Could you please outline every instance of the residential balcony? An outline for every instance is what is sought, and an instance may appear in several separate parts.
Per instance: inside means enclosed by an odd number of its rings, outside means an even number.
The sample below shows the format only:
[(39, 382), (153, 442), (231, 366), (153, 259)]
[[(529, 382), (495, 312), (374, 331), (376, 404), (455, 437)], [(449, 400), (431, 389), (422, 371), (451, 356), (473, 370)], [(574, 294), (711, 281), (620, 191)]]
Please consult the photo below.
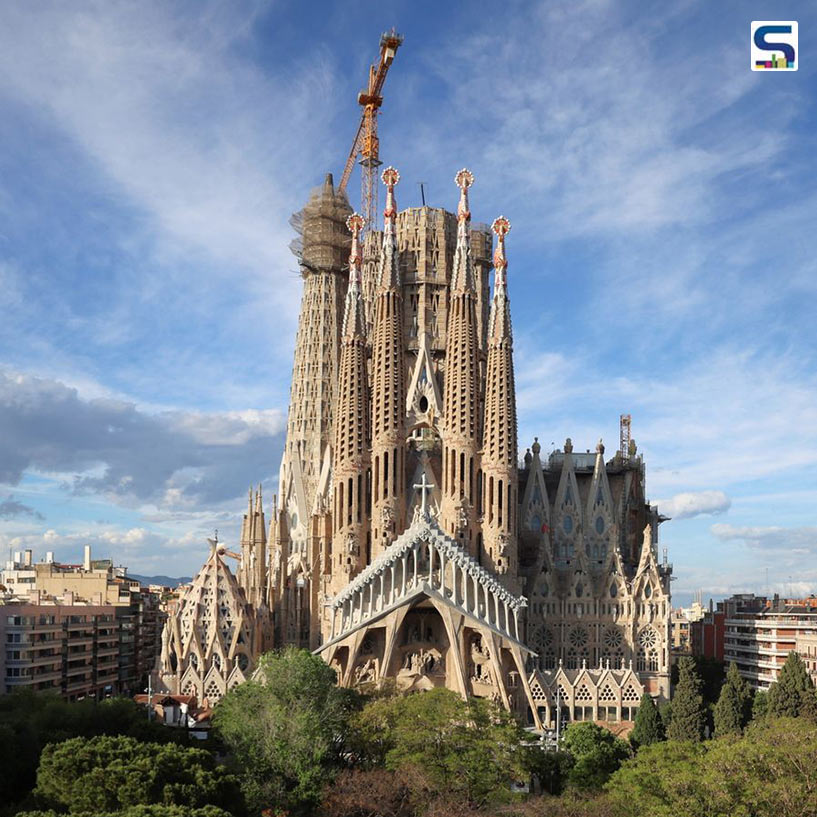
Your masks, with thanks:
[(50, 655), (40, 655), (31, 659), (29, 663), (31, 667), (57, 664), (62, 665), (62, 658), (61, 654), (52, 654)]
[(36, 624), (31, 627), (30, 632), (37, 634), (44, 634), (62, 632), (64, 628), (62, 623), (57, 624)]
[(62, 677), (62, 668), (57, 669), (48, 672), (34, 673), (30, 677), (37, 683), (48, 681), (59, 681)]
[(73, 647), (86, 645), (90, 646), (93, 645), (94, 641), (93, 635), (89, 634), (84, 634), (81, 636), (69, 636), (67, 640), (68, 647)]

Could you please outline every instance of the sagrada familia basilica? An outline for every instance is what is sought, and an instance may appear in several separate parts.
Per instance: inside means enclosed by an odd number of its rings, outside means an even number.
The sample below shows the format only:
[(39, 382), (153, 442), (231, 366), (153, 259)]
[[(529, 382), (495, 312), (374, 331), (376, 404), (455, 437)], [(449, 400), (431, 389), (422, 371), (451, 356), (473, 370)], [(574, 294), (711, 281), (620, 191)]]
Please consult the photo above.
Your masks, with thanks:
[[(160, 679), (167, 689), (214, 702), (251, 674), (262, 651), (292, 644), (313, 650), (335, 669), (339, 683), (364, 687), (390, 684), (407, 693), (444, 685), (464, 696), (490, 697), (537, 729), (557, 719), (619, 722), (632, 720), (644, 690), (658, 699), (669, 698), (670, 567), (657, 557), (659, 512), (645, 500), (645, 462), (626, 440), (608, 460), (600, 441), (593, 452), (578, 453), (570, 440), (546, 456), (537, 441), (519, 458), (506, 240), (512, 225), (501, 216), (488, 228), (471, 222), (469, 192), (475, 177), (466, 169), (456, 174), (459, 202), (455, 213), (427, 206), (397, 210), (398, 171), (389, 167), (381, 175), (387, 194), (383, 230), (367, 229), (329, 175), (294, 221), (304, 289), (297, 334), (285, 447), (268, 528), (259, 491), (251, 495), (236, 554), (212, 541), (210, 555), (165, 626)], [(235, 576), (225, 560), (236, 559)]]

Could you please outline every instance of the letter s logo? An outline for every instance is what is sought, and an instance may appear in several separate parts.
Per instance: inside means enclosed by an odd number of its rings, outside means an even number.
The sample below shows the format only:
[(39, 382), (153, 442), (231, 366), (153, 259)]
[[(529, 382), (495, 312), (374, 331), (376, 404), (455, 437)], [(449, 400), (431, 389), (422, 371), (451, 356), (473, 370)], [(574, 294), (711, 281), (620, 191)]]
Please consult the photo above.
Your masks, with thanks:
[(798, 21), (752, 21), (750, 28), (750, 39), (751, 71), (798, 71)]
[(777, 50), (782, 51), (787, 61), (793, 63), (795, 59), (795, 50), (793, 46), (787, 42), (768, 42), (765, 37), (770, 34), (792, 34), (792, 26), (787, 24), (780, 25), (765, 25), (758, 28), (754, 34), (754, 44), (758, 49), (766, 51), (773, 51)]

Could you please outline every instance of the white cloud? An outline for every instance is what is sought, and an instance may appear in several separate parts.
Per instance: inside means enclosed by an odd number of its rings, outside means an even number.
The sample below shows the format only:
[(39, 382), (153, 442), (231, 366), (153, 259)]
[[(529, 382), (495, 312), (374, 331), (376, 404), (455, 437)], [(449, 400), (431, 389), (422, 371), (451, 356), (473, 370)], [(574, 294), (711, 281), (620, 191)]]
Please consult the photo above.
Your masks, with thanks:
[(817, 526), (790, 527), (776, 526), (735, 526), (723, 523), (716, 523), (709, 528), (715, 536), (722, 541), (740, 540), (752, 549), (786, 551), (811, 555), (817, 552)]
[(712, 490), (697, 492), (686, 492), (680, 493), (668, 499), (654, 501), (661, 513), (676, 520), (711, 514), (715, 515), (724, 513), (731, 507), (731, 500), (723, 491)]

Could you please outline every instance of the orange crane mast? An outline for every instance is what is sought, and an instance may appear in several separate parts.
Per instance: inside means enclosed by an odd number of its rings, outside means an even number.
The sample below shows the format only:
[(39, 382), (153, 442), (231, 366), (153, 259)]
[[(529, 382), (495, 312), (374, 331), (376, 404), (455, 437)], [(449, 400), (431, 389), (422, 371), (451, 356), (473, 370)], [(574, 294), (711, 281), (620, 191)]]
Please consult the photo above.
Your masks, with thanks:
[(393, 29), (380, 35), (380, 64), (370, 66), (368, 88), (358, 94), (358, 102), (363, 108), (360, 122), (338, 188), (340, 192), (345, 191), (356, 159), (359, 155), (362, 170), (361, 187), (361, 209), (366, 221), (367, 226), (374, 224), (377, 216), (377, 193), (376, 170), (382, 163), (379, 158), (379, 141), (377, 133), (377, 120), (380, 108), (383, 102), (382, 89), (390, 66), (404, 38)]

